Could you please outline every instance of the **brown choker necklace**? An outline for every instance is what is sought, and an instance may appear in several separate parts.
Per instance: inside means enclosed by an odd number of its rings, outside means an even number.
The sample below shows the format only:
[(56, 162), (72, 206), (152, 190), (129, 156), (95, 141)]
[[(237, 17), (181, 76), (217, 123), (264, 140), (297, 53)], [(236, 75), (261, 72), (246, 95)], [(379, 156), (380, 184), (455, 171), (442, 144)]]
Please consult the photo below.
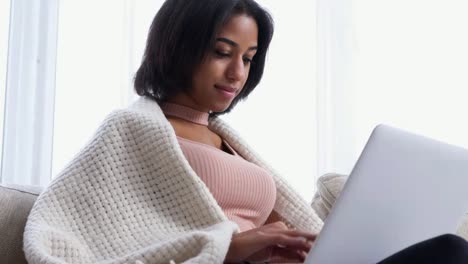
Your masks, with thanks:
[(209, 113), (196, 110), (182, 105), (166, 102), (165, 102), (161, 104), (161, 108), (165, 115), (179, 118), (193, 123), (201, 125), (208, 126), (209, 122), (208, 123)]

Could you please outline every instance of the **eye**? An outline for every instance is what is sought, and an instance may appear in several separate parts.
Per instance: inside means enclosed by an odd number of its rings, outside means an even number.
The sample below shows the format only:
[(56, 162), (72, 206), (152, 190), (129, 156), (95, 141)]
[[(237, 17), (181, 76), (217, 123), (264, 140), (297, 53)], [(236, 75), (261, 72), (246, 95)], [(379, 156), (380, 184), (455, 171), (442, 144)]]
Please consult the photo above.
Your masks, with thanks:
[(229, 57), (230, 55), (230, 53), (225, 51), (215, 50), (215, 54), (220, 57)]
[(252, 64), (253, 62), (254, 61), (250, 58), (246, 57), (243, 58), (244, 64)]

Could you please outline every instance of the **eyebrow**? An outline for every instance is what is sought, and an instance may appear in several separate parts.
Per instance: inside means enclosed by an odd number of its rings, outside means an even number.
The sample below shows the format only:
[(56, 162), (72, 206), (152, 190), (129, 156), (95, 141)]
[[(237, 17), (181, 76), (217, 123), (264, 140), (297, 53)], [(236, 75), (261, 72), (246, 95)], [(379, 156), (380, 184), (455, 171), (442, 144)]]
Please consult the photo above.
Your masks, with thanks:
[[(236, 47), (240, 46), (235, 42), (229, 39), (222, 37), (221, 38), (217, 38), (216, 41), (218, 41), (223, 42), (235, 47)], [(251, 46), (253, 47), (249, 47), (248, 50), (256, 50), (259, 48), (256, 46)]]

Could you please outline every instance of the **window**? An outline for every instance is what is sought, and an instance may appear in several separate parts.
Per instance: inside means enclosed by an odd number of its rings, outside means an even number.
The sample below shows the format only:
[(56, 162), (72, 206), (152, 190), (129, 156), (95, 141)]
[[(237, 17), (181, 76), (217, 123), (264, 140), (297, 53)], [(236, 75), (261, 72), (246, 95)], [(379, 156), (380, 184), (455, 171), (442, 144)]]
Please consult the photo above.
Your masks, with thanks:
[[(3, 142), (3, 127), (4, 105), (5, 94), (6, 80), (7, 69), (8, 47), (9, 26), (10, 12), (10, 1), (1, 1), (0, 4), (0, 115), (1, 119), (0, 126), (0, 142)], [(0, 161), (2, 156), (2, 151), (0, 151)]]
[[(150, 24), (162, 1), (131, 1), (127, 0), (97, 1), (63, 1), (60, 6), (59, 21), (56, 99), (54, 134), (53, 177), (57, 174), (87, 142), (107, 115), (113, 110), (126, 107), (134, 98), (132, 81), (142, 56), (146, 39), (146, 34)], [(86, 13), (86, 19), (82, 18)]]
[(341, 115), (337, 121), (342, 124), (344, 129), (335, 131), (338, 141), (348, 143), (335, 146), (335, 152), (344, 154), (335, 156), (334, 164), (327, 169), (349, 173), (373, 127), (379, 123), (387, 123), (457, 145), (468, 147), (468, 124), (464, 121), (468, 112), (468, 105), (465, 101), (467, 97), (468, 79), (466, 72), (468, 68), (468, 37), (465, 33), (468, 22), (468, 2), (455, 0), (443, 1), (410, 1), (354, 0), (348, 13), (351, 14), (347, 24), (353, 33), (346, 51), (352, 62), (346, 74), (352, 77), (343, 86), (347, 93), (336, 94), (336, 102), (344, 102), (347, 107), (341, 109)]

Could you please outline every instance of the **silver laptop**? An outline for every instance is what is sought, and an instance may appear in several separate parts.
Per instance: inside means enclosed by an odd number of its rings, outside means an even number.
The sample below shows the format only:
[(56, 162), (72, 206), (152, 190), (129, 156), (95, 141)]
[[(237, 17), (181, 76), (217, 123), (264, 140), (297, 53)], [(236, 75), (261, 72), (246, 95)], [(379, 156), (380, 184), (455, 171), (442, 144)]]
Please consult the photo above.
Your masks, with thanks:
[(468, 150), (409, 133), (389, 126), (379, 125), (374, 130), (325, 223), (314, 247), (307, 256), (305, 264), (375, 263), (417, 242), (445, 233), (454, 233), (464, 213), (468, 211)]

